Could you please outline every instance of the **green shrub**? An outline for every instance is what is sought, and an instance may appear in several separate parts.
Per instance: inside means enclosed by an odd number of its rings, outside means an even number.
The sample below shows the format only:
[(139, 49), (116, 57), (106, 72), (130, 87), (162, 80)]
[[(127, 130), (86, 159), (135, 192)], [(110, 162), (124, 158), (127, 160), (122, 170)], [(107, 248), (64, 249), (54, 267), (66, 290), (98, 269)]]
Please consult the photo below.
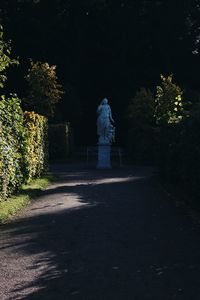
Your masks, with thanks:
[(26, 172), (26, 176), (27, 182), (34, 178), (38, 177), (47, 169), (48, 155), (48, 146), (47, 141), (48, 131), (47, 118), (39, 115), (33, 112), (24, 112), (24, 124), (26, 139), (25, 165)]
[[(159, 143), (158, 160), (161, 173), (166, 180), (182, 188), (184, 192), (188, 192), (190, 196), (190, 200), (194, 203), (194, 199), (198, 199), (200, 195), (200, 115), (200, 104), (196, 103), (192, 111), (189, 112), (185, 110), (186, 102), (183, 103), (182, 99), (184, 95), (180, 87), (171, 82), (172, 77), (166, 78), (162, 77), (162, 91), (157, 93), (157, 109), (155, 113), (159, 124), (160, 132)], [(179, 109), (174, 110), (178, 104)]]
[(3, 28), (0, 24), (0, 88), (3, 88), (4, 84), (5, 80), (6, 82), (7, 77), (5, 72), (7, 68), (11, 65), (18, 64), (19, 62), (15, 59), (10, 58), (11, 49), (10, 42), (8, 42), (4, 41), (3, 34)]
[[(160, 160), (159, 166), (160, 166), (161, 173), (165, 179), (175, 185), (180, 187), (183, 191), (188, 193), (189, 197), (187, 198), (193, 203), (197, 202), (200, 196), (200, 129), (200, 118), (196, 116), (192, 115), (190, 117), (179, 124), (168, 127), (162, 130), (163, 137), (160, 138), (161, 145), (159, 154)], [(198, 202), (198, 207), (200, 207), (200, 205)]]
[(55, 65), (50, 66), (48, 63), (37, 62), (35, 63), (31, 61), (31, 67), (28, 71), (28, 75), (26, 77), (29, 87), (29, 93), (24, 101), (26, 106), (28, 110), (32, 110), (41, 115), (49, 117), (54, 115), (55, 106), (60, 100), (63, 94), (62, 86), (57, 82), (56, 69)]
[(132, 127), (140, 127), (138, 128), (151, 126), (154, 122), (154, 116), (153, 118), (154, 112), (154, 99), (152, 94), (150, 90), (143, 88), (141, 88), (138, 92), (137, 90), (135, 97), (134, 97), (129, 105), (128, 110), (128, 116), (129, 122)]
[(24, 164), (23, 161), (23, 157), (25, 149), (25, 137), (23, 123), (23, 112), (20, 106), (20, 100), (15, 96), (11, 96), (7, 99), (2, 95), (0, 102), (0, 198), (4, 199), (10, 195), (14, 191), (23, 183), (24, 179), (23, 168)]
[(41, 175), (43, 171), (47, 169), (48, 154), (47, 139), (47, 119), (32, 112), (27, 112), (24, 114), (20, 106), (20, 99), (15, 96), (11, 96), (7, 99), (2, 95), (0, 102), (0, 177), (0, 199), (4, 200), (14, 192), (18, 190), (21, 185), (26, 182)]
[[(4, 95), (0, 97), (0, 200), (5, 200), (14, 192), (18, 190), (22, 184), (35, 177), (39, 177), (45, 169), (47, 165), (47, 119), (32, 112), (24, 114), (21, 107), (21, 100), (15, 95), (11, 94), (7, 99)], [(0, 25), (0, 88), (2, 88), (7, 78), (5, 71), (10, 65), (19, 63), (18, 61), (10, 58), (10, 43), (6, 43), (3, 39), (3, 30)], [(55, 85), (55, 89), (50, 89), (53, 94), (49, 93), (49, 97), (54, 96), (54, 102), (59, 96), (59, 91), (56, 92), (56, 87), (58, 90), (58, 86), (55, 81), (55, 67), (49, 67), (49, 72), (52, 76), (51, 84)], [(45, 91), (49, 91), (47, 87)]]
[(156, 104), (155, 109), (155, 116), (157, 123), (157, 124), (161, 125), (166, 124), (172, 124), (179, 123), (183, 118), (185, 114), (184, 115), (183, 101), (182, 99), (183, 93), (182, 89), (172, 81), (172, 75), (165, 77), (161, 74), (161, 84), (157, 87), (157, 91), (155, 100)]
[(161, 82), (157, 89), (155, 100), (155, 110), (154, 114), (159, 130), (158, 144), (157, 151), (157, 160), (159, 164), (161, 172), (166, 179), (170, 179), (172, 181), (176, 181), (180, 180), (179, 172), (181, 163), (180, 161), (181, 157), (180, 153), (181, 141), (181, 136), (183, 127), (183, 123), (188, 113), (186, 112), (185, 107), (186, 102), (183, 101), (184, 94), (182, 89), (178, 85), (174, 83), (172, 75), (164, 77), (165, 76), (161, 75)]
[(150, 161), (154, 160), (155, 137), (154, 114), (154, 104), (155, 104), (153, 96), (150, 90), (143, 88), (141, 88), (136, 94), (132, 100), (128, 108), (129, 135), (128, 136), (128, 148), (129, 156), (136, 161)]

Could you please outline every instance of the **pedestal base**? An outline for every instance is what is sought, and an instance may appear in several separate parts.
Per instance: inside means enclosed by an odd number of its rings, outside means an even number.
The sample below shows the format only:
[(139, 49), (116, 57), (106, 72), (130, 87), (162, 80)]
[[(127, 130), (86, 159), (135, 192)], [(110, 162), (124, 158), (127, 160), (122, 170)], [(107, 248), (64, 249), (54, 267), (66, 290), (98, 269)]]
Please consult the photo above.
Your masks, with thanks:
[(111, 168), (110, 155), (111, 146), (109, 145), (99, 145), (98, 148), (98, 158), (97, 169), (109, 169)]

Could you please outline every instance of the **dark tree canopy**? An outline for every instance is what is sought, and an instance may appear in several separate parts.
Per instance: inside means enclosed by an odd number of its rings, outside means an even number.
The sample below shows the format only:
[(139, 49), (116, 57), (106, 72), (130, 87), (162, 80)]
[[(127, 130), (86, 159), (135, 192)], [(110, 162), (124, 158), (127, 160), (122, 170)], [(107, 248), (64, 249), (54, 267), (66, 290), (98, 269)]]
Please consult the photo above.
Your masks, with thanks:
[[(1, 0), (1, 18), (7, 38), (12, 40), (15, 56), (19, 56), (21, 65), (16, 72), (17, 76), (13, 74), (14, 79), (10, 83), (17, 92), (22, 93), (26, 87), (22, 73), (28, 68), (28, 61), (30, 57), (35, 61), (43, 61), (57, 66), (59, 79), (66, 92), (58, 108), (57, 117), (54, 121), (69, 120), (76, 126), (80, 128), (79, 120), (82, 115), (81, 120), (85, 125), (81, 127), (83, 131), (94, 127), (87, 143), (95, 142), (95, 115), (96, 108), (102, 97), (106, 96), (110, 99), (114, 115), (117, 123), (124, 122), (123, 115), (131, 99), (140, 87), (154, 88), (161, 74), (174, 74), (180, 83), (191, 90), (198, 90), (200, 86), (199, 65), (200, 67), (199, 40), (200, 1), (194, 0), (157, 0), (153, 1), (147, 0), (56, 0), (52, 1), (46, 0), (23, 0), (19, 1)], [(123, 126), (121, 126), (121, 141), (123, 134)], [(74, 105), (78, 114), (74, 113), (73, 105)]]

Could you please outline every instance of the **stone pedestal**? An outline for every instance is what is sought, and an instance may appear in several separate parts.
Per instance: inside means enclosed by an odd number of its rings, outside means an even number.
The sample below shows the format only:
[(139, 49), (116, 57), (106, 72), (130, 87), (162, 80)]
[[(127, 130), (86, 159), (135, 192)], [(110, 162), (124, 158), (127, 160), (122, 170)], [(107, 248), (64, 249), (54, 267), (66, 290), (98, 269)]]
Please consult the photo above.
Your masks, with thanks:
[(98, 145), (98, 158), (97, 169), (110, 169), (111, 167), (110, 156), (111, 146), (109, 145)]

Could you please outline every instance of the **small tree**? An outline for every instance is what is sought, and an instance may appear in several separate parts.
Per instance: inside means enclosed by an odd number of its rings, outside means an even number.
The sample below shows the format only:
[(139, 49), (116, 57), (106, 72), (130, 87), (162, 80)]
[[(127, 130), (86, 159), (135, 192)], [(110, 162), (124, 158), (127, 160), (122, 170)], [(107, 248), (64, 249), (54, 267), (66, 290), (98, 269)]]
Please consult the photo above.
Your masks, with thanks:
[(154, 131), (153, 127), (154, 123), (154, 100), (151, 91), (142, 87), (136, 94), (132, 100), (128, 108), (129, 133), (128, 140), (128, 148), (130, 157), (135, 160), (142, 161), (152, 161), (154, 158)]
[(55, 65), (50, 66), (48, 63), (36, 62), (31, 61), (31, 67), (28, 71), (28, 75), (25, 77), (28, 82), (30, 90), (28, 95), (25, 101), (25, 106), (30, 110), (32, 110), (44, 116), (53, 116), (56, 104), (58, 103), (61, 98), (63, 94), (62, 86), (57, 82), (56, 69)]
[(155, 99), (155, 115), (156, 121), (159, 126), (160, 130), (159, 142), (158, 147), (158, 162), (160, 166), (160, 170), (163, 175), (167, 179), (174, 180), (178, 180), (179, 176), (178, 176), (180, 168), (181, 162), (181, 156), (182, 146), (181, 137), (183, 133), (184, 120), (187, 115), (184, 105), (187, 103), (183, 103), (183, 90), (177, 85), (172, 81), (173, 77), (172, 75), (164, 77), (165, 76), (161, 75), (161, 84), (157, 87), (157, 91)]
[(132, 100), (128, 108), (128, 116), (129, 122), (131, 127), (137, 127), (142, 128), (152, 126), (154, 117), (153, 118), (154, 112), (154, 101), (153, 96), (150, 90), (143, 88), (142, 88), (138, 91), (137, 91), (135, 96)]
[(20, 63), (18, 61), (18, 60), (10, 58), (11, 49), (10, 42), (5, 42), (3, 36), (3, 28), (0, 24), (0, 88), (3, 88), (4, 86), (4, 82), (6, 81), (7, 77), (5, 73), (5, 70), (11, 65)]
[(183, 100), (182, 101), (183, 92), (181, 88), (172, 81), (172, 75), (165, 77), (161, 74), (161, 83), (158, 87), (157, 85), (157, 90), (155, 100), (155, 112), (154, 114), (158, 125), (159, 124), (169, 124), (178, 123), (183, 119), (184, 115)]

